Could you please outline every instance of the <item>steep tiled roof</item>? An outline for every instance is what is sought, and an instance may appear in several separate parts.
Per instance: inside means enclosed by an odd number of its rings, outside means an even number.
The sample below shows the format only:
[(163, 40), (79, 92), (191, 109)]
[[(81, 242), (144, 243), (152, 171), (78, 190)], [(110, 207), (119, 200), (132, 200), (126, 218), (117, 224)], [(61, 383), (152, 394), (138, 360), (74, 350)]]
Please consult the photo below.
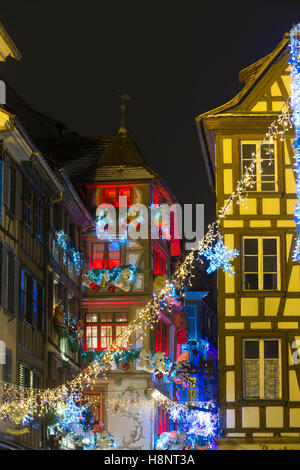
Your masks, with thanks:
[(105, 137), (81, 137), (75, 134), (65, 136), (59, 141), (51, 143), (41, 143), (40, 145), (48, 156), (60, 164), (74, 183), (85, 182), (85, 183), (103, 181), (138, 180), (151, 180), (159, 178), (158, 174), (151, 170), (144, 160), (131, 137), (126, 133), (118, 133), (113, 136)]

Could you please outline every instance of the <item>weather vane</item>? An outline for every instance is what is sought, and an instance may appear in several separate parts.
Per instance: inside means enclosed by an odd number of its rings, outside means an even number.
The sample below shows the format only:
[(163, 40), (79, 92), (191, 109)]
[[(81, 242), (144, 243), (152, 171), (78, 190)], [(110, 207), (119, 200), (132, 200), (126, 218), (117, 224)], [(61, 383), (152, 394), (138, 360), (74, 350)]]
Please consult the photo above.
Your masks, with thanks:
[(121, 125), (119, 131), (120, 132), (126, 133), (125, 120), (126, 101), (128, 101), (132, 98), (130, 96), (123, 91), (122, 94), (118, 95), (118, 96), (121, 100), (121, 106), (120, 104), (121, 114)]

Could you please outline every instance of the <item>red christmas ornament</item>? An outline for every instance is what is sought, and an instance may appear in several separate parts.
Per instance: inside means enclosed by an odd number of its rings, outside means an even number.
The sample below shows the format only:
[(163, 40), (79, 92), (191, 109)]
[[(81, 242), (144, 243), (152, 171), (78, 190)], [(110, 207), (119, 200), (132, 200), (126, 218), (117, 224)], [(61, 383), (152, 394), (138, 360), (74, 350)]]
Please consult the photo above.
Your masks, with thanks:
[(94, 290), (97, 291), (99, 291), (100, 287), (93, 283), (91, 283), (89, 287)]
[(161, 372), (157, 373), (156, 376), (157, 378), (161, 378), (163, 375), (163, 373)]
[(103, 430), (104, 424), (103, 425), (102, 421), (98, 421), (100, 422), (94, 424), (93, 431), (92, 431), (94, 434), (99, 433)]
[(110, 292), (114, 292), (115, 291), (115, 287), (111, 285), (108, 287), (108, 291)]
[(124, 370), (128, 370), (130, 366), (129, 363), (125, 363), (122, 365), (122, 369)]

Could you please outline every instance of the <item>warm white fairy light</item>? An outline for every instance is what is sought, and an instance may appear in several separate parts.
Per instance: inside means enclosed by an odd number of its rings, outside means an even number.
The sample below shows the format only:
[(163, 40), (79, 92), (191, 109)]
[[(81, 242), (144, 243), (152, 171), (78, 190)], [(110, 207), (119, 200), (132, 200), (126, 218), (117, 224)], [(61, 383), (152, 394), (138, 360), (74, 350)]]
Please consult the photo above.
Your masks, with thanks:
[[(118, 343), (122, 344), (123, 339), (129, 341), (130, 336), (134, 333), (144, 330), (143, 336), (147, 336), (154, 327), (158, 319), (162, 304), (167, 296), (171, 296), (174, 286), (179, 290), (184, 298), (184, 287), (194, 277), (193, 272), (196, 260), (202, 262), (200, 258), (195, 256), (197, 251), (201, 256), (201, 251), (212, 249), (220, 234), (221, 220), (225, 218), (233, 201), (244, 203), (248, 196), (247, 189), (255, 184), (254, 170), (259, 153), (253, 155), (251, 164), (246, 168), (243, 176), (237, 184), (236, 188), (219, 211), (216, 221), (208, 226), (208, 231), (199, 243), (197, 250), (191, 250), (185, 258), (183, 262), (176, 270), (171, 281), (167, 281), (159, 293), (153, 297), (139, 312), (134, 320), (129, 323), (118, 338)], [(102, 355), (100, 362), (96, 359), (73, 379), (62, 386), (53, 389), (39, 390), (31, 390), (11, 384), (2, 384), (2, 404), (0, 404), (0, 418), (6, 418), (9, 414), (13, 415), (14, 408), (21, 415), (31, 410), (39, 417), (44, 415), (49, 407), (56, 407), (59, 401), (63, 401), (76, 393), (81, 395), (86, 388), (92, 389), (99, 375), (106, 379), (106, 372), (115, 370), (113, 354)], [(272, 142), (278, 138), (283, 139), (285, 134), (291, 125), (291, 116), (289, 112), (287, 103), (277, 118), (269, 127), (266, 136), (261, 145), (267, 141)], [(153, 399), (160, 406), (167, 406), (168, 400), (174, 405), (182, 406), (160, 394)], [(111, 346), (110, 351), (121, 349), (115, 343)]]

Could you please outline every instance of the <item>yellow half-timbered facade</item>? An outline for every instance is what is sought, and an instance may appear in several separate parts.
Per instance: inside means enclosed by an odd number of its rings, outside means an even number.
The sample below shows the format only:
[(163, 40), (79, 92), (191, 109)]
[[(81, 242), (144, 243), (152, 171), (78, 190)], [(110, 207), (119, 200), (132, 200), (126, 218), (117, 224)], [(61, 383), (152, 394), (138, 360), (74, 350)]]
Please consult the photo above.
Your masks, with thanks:
[(210, 183), (217, 196), (217, 211), (223, 206), (252, 160), (252, 155), (256, 154), (254, 186), (249, 189), (245, 204), (232, 203), (228, 214), (222, 222), (221, 229), (227, 248), (239, 250), (240, 255), (233, 261), (235, 274), (231, 275), (219, 269), (218, 276), (219, 387), (221, 436), (218, 441), (220, 449), (300, 449), (300, 362), (297, 350), (297, 342), (300, 338), (300, 265), (292, 261), (296, 233), (294, 217), (296, 199), (292, 140), (294, 136), (292, 131), (282, 139), (278, 138), (273, 142), (263, 141), (269, 126), (280, 112), (290, 94), (289, 37), (288, 32), (272, 53), (240, 72), (240, 81), (244, 83), (243, 89), (229, 102), (196, 118), (197, 129)]

